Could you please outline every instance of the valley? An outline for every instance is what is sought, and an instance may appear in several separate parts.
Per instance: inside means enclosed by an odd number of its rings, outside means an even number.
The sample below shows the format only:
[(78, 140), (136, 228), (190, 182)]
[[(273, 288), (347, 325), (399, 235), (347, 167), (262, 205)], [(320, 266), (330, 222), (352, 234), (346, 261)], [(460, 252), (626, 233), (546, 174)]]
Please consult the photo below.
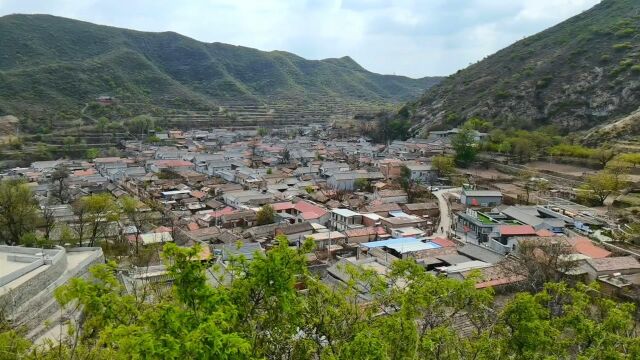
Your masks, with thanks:
[[(476, 359), (640, 359), (640, 73), (640, 1), (602, 0), (591, 8), (521, 40), (450, 75), (414, 78), (370, 72), (349, 56), (310, 60), (289, 52), (197, 40), (172, 31), (142, 31), (97, 24), (54, 15), (9, 14), (0, 0), (0, 21), (0, 359), (226, 359), (315, 360)], [(182, 2), (172, 12), (117, 0), (82, 5), (99, 7), (105, 23), (130, 20), (140, 30), (159, 20), (163, 29), (175, 29), (184, 18), (194, 27), (182, 28), (205, 37), (229, 26), (243, 36), (274, 38), (311, 56), (350, 49), (354, 57), (381, 68), (421, 69), (435, 60), (461, 56), (460, 48), (475, 55), (506, 32), (527, 32), (555, 10), (576, 14), (582, 2), (438, 2), (351, 2), (264, 2)], [(221, 13), (206, 19), (208, 5)]]

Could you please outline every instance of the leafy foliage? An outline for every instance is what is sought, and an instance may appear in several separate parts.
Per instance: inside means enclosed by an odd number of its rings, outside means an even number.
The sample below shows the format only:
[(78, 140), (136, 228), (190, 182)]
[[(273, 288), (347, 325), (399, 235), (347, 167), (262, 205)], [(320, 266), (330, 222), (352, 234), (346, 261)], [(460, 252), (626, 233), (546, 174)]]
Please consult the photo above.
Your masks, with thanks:
[(24, 182), (11, 180), (9, 181), (0, 181), (0, 240), (5, 243), (11, 245), (16, 245), (20, 243), (24, 236), (34, 231), (38, 221), (38, 205), (29, 187)]
[(120, 209), (110, 194), (106, 193), (101, 193), (82, 197), (76, 201), (73, 205), (74, 212), (78, 219), (76, 229), (79, 245), (82, 246), (84, 240), (87, 239), (89, 246), (94, 246), (97, 240), (103, 239), (108, 234), (109, 224), (120, 219)]
[(410, 135), (410, 129), (412, 125), (411, 121), (405, 118), (395, 116), (395, 115), (388, 112), (381, 112), (376, 115), (376, 120), (375, 125), (368, 131), (367, 135), (371, 137), (375, 142), (384, 143), (396, 140), (406, 140)]
[(455, 152), (455, 160), (456, 164), (462, 167), (466, 167), (470, 165), (474, 160), (477, 154), (477, 144), (474, 138), (472, 130), (468, 128), (464, 128), (457, 134), (453, 138), (451, 142)]
[(585, 182), (579, 189), (578, 195), (583, 201), (597, 205), (603, 205), (606, 199), (612, 194), (613, 194), (624, 188), (626, 178), (609, 170), (607, 171), (603, 171), (587, 177)]
[(273, 208), (270, 204), (265, 204), (260, 208), (256, 214), (256, 221), (258, 225), (262, 225), (271, 224), (275, 221), (275, 218), (276, 214)]
[[(69, 339), (33, 347), (17, 333), (0, 328), (0, 345), (6, 358), (35, 359), (61, 359), (82, 358), (105, 359), (355, 359), (544, 359), (551, 358), (636, 359), (640, 354), (640, 341), (636, 335), (633, 305), (617, 303), (603, 297), (594, 286), (579, 285), (573, 288), (561, 283), (549, 283), (537, 294), (519, 293), (501, 309), (494, 309), (491, 289), (478, 290), (474, 284), (480, 279), (474, 276), (462, 281), (431, 275), (412, 260), (396, 261), (386, 276), (351, 265), (344, 267), (346, 286), (330, 287), (309, 274), (306, 265), (305, 254), (314, 244), (308, 241), (299, 249), (291, 249), (285, 237), (279, 237), (278, 246), (264, 254), (256, 253), (252, 262), (241, 256), (230, 261), (226, 285), (210, 285), (207, 273), (221, 274), (221, 269), (199, 261), (200, 247), (180, 248), (174, 244), (165, 245), (164, 254), (173, 284), (172, 291), (159, 301), (143, 302), (126, 293), (115, 276), (115, 264), (100, 265), (91, 269), (91, 279), (74, 279), (55, 293), (62, 305), (83, 307), (85, 315), (74, 321)], [(461, 322), (470, 328), (465, 335), (455, 330)], [(359, 301), (364, 291), (368, 293), (368, 302)]]
[(433, 168), (437, 171), (439, 176), (447, 176), (451, 174), (455, 171), (455, 159), (450, 156), (441, 155), (432, 157), (432, 164)]

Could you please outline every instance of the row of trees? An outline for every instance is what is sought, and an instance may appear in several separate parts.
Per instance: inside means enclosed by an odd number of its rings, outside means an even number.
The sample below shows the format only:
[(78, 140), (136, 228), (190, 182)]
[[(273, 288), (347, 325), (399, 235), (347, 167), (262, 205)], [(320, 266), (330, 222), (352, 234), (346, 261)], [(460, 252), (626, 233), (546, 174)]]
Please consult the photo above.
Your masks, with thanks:
[[(100, 193), (81, 197), (73, 202), (72, 206), (76, 220), (71, 227), (64, 226), (57, 238), (62, 244), (70, 242), (79, 246), (94, 246), (104, 238), (117, 236), (114, 229), (114, 223), (124, 219), (136, 228), (136, 238), (140, 233), (140, 229), (148, 224), (150, 213), (140, 210), (146, 206), (136, 199), (128, 196), (115, 200), (109, 193)], [(41, 208), (35, 198), (33, 193), (27, 184), (21, 181), (0, 181), (0, 241), (10, 245), (33, 245), (37, 243), (41, 245), (50, 245), (53, 241), (52, 237), (53, 231), (57, 226), (53, 211), (47, 206)], [(69, 195), (64, 181), (66, 177), (55, 171), (52, 177), (53, 182), (52, 191), (53, 196), (67, 201)]]
[(62, 305), (82, 307), (85, 315), (73, 321), (70, 334), (61, 341), (33, 347), (14, 331), (6, 330), (0, 334), (0, 358), (13, 359), (320, 359), (597, 359), (640, 359), (640, 340), (636, 335), (633, 305), (617, 303), (601, 296), (596, 287), (581, 285), (574, 288), (562, 283), (547, 283), (539, 293), (519, 293), (502, 306), (496, 307), (491, 289), (475, 289), (476, 277), (461, 281), (431, 275), (412, 260), (396, 261), (385, 278), (369, 271), (348, 266), (343, 269), (347, 279), (347, 285), (330, 287), (308, 273), (305, 258), (312, 245), (308, 241), (299, 249), (290, 249), (285, 238), (279, 238), (279, 245), (265, 254), (256, 254), (251, 262), (241, 258), (234, 259), (227, 270), (227, 285), (210, 286), (205, 272), (221, 273), (199, 260), (199, 248), (179, 248), (173, 244), (165, 245), (164, 254), (173, 283), (173, 290), (152, 302), (144, 302), (132, 295), (126, 295), (115, 276), (115, 264), (101, 265), (92, 269), (90, 279), (74, 279), (55, 293)]

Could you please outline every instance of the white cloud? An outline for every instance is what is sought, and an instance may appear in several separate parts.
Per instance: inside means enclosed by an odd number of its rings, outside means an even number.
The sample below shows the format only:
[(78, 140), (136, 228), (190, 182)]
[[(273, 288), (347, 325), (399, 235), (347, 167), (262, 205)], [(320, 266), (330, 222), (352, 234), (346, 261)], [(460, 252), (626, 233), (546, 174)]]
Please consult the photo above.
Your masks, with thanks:
[(544, 29), (596, 4), (599, 0), (191, 0), (185, 1), (153, 0), (0, 0), (0, 15), (11, 13), (49, 13), (103, 24), (149, 31), (173, 31), (207, 42), (217, 41), (258, 48), (264, 50), (285, 50), (312, 59), (349, 55), (371, 71), (418, 76), (449, 74), (498, 50), (523, 37)]

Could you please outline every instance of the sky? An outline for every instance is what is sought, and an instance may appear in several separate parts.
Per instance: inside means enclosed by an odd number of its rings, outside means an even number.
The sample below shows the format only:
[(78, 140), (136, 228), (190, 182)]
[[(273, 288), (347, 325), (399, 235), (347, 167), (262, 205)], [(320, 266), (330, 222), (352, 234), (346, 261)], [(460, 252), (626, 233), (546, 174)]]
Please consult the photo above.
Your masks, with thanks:
[(477, 61), (518, 40), (556, 24), (597, 4), (600, 0), (107, 0), (0, 0), (0, 16), (15, 13), (43, 13), (61, 16), (107, 25), (146, 31), (174, 31), (204, 42), (221, 42), (267, 50), (285, 50), (310, 59), (350, 56), (367, 69), (378, 73), (404, 75), (412, 77), (448, 75)]

